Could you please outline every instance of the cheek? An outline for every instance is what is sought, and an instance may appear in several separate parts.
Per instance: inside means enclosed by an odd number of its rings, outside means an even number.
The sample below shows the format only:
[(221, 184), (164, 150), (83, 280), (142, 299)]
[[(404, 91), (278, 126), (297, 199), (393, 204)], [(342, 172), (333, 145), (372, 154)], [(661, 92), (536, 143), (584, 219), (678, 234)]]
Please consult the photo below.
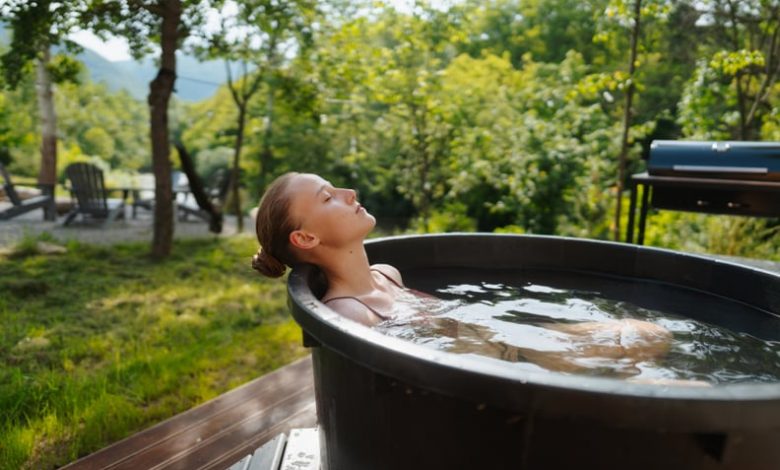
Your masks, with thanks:
[(343, 227), (347, 223), (347, 219), (345, 211), (339, 211), (337, 207), (324, 204), (322, 206), (318, 207), (311, 218), (312, 225), (315, 229), (320, 231), (324, 234), (331, 234), (338, 233), (339, 229)]
[(368, 223), (374, 224), (370, 217), (361, 217), (348, 207), (340, 207), (334, 206), (321, 211), (319, 219), (321, 235), (331, 241), (344, 241), (354, 239), (358, 234), (363, 235)]

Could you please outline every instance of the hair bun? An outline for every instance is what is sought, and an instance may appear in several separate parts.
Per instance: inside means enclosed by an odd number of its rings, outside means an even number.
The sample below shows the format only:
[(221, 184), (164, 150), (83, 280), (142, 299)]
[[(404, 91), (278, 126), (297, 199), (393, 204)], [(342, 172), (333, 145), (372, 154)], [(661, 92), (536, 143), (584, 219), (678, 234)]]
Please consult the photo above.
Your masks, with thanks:
[(273, 256), (261, 248), (252, 258), (252, 267), (265, 276), (273, 278), (281, 277), (286, 272), (286, 266)]

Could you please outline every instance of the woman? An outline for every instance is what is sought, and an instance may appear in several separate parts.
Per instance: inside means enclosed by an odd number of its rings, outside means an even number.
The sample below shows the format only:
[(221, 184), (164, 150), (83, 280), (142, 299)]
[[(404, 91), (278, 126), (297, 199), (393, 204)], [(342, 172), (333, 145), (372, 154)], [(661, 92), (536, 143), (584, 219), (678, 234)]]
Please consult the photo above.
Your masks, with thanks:
[[(370, 265), (362, 242), (375, 225), (375, 218), (362, 207), (354, 190), (338, 188), (315, 174), (287, 173), (277, 179), (270, 185), (259, 204), (256, 222), (257, 235), (261, 248), (253, 258), (252, 266), (268, 277), (281, 277), (287, 268), (299, 263), (310, 263), (319, 267), (327, 278), (328, 287), (322, 301), (339, 314), (370, 327), (394, 316), (396, 311), (405, 305), (425, 305), (419, 301), (421, 295), (431, 299), (428, 295), (405, 288), (398, 270), (387, 264)], [(631, 364), (663, 356), (669, 348), (670, 333), (660, 326), (638, 320), (624, 320), (613, 322), (585, 322), (573, 325), (547, 325), (551, 329), (568, 336), (575, 347), (554, 353), (510, 347), (511, 351), (502, 351), (500, 355), (521, 355), (530, 361), (549, 369), (570, 372), (581, 370), (583, 360), (592, 357), (609, 360), (627, 360)], [(486, 355), (497, 357), (491, 350), (497, 343), (480, 345), (475, 339), (489, 333), (466, 323), (454, 328), (449, 319), (429, 317), (426, 325), (445, 336), (452, 336), (452, 331), (458, 331), (458, 344), (466, 345), (467, 352), (480, 352)]]
[(363, 244), (365, 238), (375, 225), (375, 218), (359, 204), (355, 190), (336, 188), (323, 178), (313, 174), (287, 173), (273, 182), (264, 195), (259, 205), (256, 223), (257, 235), (261, 248), (253, 258), (252, 267), (268, 277), (281, 277), (287, 267), (299, 263), (309, 263), (319, 266), (328, 281), (328, 290), (321, 300), (329, 307), (348, 318), (369, 326), (391, 317), (396, 298), (406, 294), (400, 274), (394, 267), (384, 264), (370, 265)]

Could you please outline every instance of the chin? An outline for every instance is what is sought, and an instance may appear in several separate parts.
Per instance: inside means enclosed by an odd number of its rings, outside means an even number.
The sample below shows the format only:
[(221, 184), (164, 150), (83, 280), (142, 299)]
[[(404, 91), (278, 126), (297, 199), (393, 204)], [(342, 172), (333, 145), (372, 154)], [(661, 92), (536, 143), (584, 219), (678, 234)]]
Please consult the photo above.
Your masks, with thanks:
[(367, 219), (366, 224), (366, 228), (365, 235), (366, 235), (371, 232), (376, 225), (376, 220), (374, 216), (370, 214), (367, 213), (366, 216)]
[(376, 218), (372, 215), (368, 214), (369, 224), (368, 224), (370, 228), (369, 231), (375, 227), (376, 225)]

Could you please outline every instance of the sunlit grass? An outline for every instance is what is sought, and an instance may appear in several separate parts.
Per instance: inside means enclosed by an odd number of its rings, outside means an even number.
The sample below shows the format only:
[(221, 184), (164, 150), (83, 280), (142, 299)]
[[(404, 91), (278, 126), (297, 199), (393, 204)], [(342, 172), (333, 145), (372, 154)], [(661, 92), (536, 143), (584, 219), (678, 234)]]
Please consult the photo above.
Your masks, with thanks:
[(205, 401), (304, 355), (299, 329), (288, 315), (283, 281), (268, 281), (256, 275), (249, 266), (249, 258), (257, 248), (251, 238), (178, 242), (169, 261), (156, 263), (147, 258), (147, 244), (106, 247), (70, 244), (66, 254), (46, 255), (37, 253), (35, 241), (26, 240), (11, 253), (0, 256), (0, 439), (0, 469), (57, 467)]

